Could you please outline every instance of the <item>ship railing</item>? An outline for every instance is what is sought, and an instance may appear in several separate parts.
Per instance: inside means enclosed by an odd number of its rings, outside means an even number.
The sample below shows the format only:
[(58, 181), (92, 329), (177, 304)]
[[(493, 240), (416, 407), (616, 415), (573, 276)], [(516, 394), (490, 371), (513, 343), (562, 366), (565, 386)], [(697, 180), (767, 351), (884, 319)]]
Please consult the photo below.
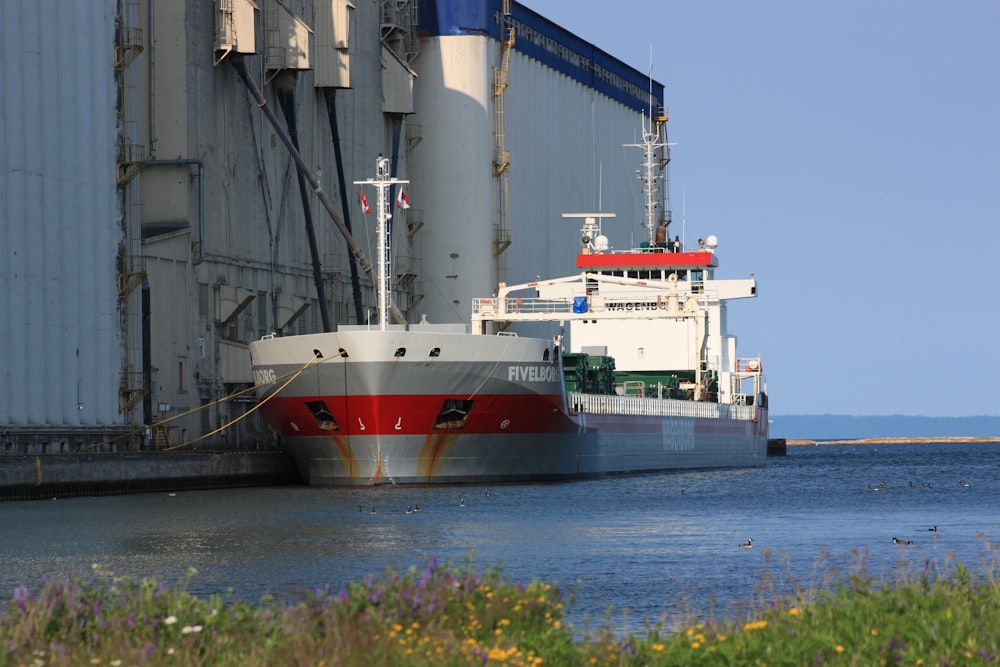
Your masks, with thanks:
[[(509, 297), (505, 299), (492, 298), (486, 299), (474, 299), (472, 311), (474, 315), (482, 315), (489, 317), (501, 314), (542, 314), (546, 315), (571, 313), (573, 308), (573, 299), (557, 299), (519, 298)], [(501, 304), (505, 307), (500, 308)]]
[[(473, 320), (513, 320), (552, 319), (562, 316), (569, 318), (607, 314), (615, 317), (632, 316), (691, 316), (691, 312), (684, 310), (689, 293), (668, 295), (655, 291), (644, 291), (640, 289), (600, 293), (588, 296), (584, 305), (574, 297), (546, 298), (525, 297), (485, 298), (474, 298), (471, 311)], [(695, 294), (701, 307), (717, 298), (717, 289)]]
[(671, 416), (716, 419), (727, 419), (751, 421), (756, 418), (756, 410), (754, 406), (671, 399), (665, 399), (628, 396), (587, 394), (569, 391), (568, 396), (571, 411), (592, 414), (654, 416)]

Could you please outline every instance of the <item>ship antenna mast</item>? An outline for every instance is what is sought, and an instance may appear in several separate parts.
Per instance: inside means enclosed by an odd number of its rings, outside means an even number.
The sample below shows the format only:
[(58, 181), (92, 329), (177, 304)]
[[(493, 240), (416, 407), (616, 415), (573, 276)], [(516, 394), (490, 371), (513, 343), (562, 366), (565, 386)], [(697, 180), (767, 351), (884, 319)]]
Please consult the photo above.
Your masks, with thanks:
[(649, 84), (649, 102), (650, 106), (648, 124), (645, 113), (643, 114), (641, 143), (624, 145), (628, 147), (635, 147), (643, 149), (643, 158), (637, 175), (642, 184), (642, 191), (644, 195), (645, 221), (642, 225), (647, 228), (648, 243), (651, 248), (655, 245), (657, 228), (661, 226), (666, 229), (671, 221), (669, 212), (664, 213), (665, 192), (660, 192), (659, 181), (663, 180), (666, 166), (669, 162), (669, 148), (672, 144), (666, 141), (666, 126), (668, 115), (666, 107), (654, 104), (652, 89), (652, 71), (650, 71)]
[(377, 264), (378, 272), (376, 283), (378, 299), (379, 328), (384, 332), (387, 328), (391, 284), (390, 275), (391, 260), (390, 251), (390, 234), (388, 222), (391, 218), (388, 193), (391, 187), (397, 184), (408, 184), (409, 180), (402, 180), (390, 177), (390, 160), (379, 154), (376, 161), (376, 177), (353, 183), (363, 186), (367, 184), (375, 186), (377, 193), (376, 234), (378, 238), (378, 260)]

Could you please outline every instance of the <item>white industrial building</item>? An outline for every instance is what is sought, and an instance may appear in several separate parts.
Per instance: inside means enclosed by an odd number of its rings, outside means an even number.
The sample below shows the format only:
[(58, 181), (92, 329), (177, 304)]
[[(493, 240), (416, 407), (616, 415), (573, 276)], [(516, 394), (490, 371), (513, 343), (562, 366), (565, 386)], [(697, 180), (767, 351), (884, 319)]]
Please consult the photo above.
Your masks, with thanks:
[[(0, 0), (0, 425), (1, 453), (55, 453), (99, 449), (269, 445), (269, 435), (255, 416), (241, 419), (253, 406), (252, 385), (247, 342), (268, 333), (303, 333), (376, 320), (372, 279), (357, 267), (337, 225), (349, 227), (363, 256), (375, 263), (374, 216), (363, 212), (355, 182), (373, 176), (377, 155), (389, 157), (413, 207), (393, 212), (392, 272), (397, 282), (394, 299), (408, 321), (469, 322), (472, 298), (494, 294), (498, 283), (573, 273), (580, 231), (560, 214), (604, 209), (620, 216), (603, 233), (623, 247), (641, 236), (642, 198), (634, 173), (641, 155), (629, 147), (651, 105), (662, 105), (662, 86), (516, 2), (493, 0), (91, 0), (85, 2)], [(285, 133), (290, 129), (310, 175), (300, 180), (295, 161), (237, 71), (241, 62)]]

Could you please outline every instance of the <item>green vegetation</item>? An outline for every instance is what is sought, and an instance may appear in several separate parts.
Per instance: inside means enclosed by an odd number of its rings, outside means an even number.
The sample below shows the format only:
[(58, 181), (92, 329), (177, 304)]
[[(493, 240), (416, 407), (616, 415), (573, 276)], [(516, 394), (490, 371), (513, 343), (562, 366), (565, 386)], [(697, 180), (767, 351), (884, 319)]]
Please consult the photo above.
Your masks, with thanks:
[(615, 631), (609, 622), (603, 629), (579, 631), (565, 621), (570, 597), (553, 584), (538, 580), (526, 585), (505, 581), (498, 569), (477, 570), (470, 561), (449, 566), (432, 560), (423, 568), (354, 583), (344, 590), (319, 589), (290, 604), (266, 599), (254, 605), (220, 594), (202, 600), (180, 588), (167, 590), (154, 581), (115, 577), (98, 566), (87, 580), (70, 577), (42, 581), (35, 590), (20, 585), (0, 607), (0, 666), (91, 665), (240, 665), (338, 665), (609, 665), (942, 665), (994, 663), (1000, 655), (1000, 591), (994, 550), (992, 561), (976, 574), (961, 564), (916, 566), (902, 561), (887, 580), (878, 581), (857, 571), (817, 591), (798, 590), (779, 597), (765, 574), (757, 596), (740, 620), (681, 620), (670, 625), (648, 623), (641, 633)]

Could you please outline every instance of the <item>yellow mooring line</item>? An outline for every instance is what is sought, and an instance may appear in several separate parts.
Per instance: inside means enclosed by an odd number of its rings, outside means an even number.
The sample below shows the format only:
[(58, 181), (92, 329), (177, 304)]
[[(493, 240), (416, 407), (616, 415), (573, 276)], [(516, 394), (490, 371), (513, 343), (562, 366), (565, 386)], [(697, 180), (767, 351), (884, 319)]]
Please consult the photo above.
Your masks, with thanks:
[[(272, 384), (288, 378), (279, 388), (244, 414), (232, 420), (226, 424), (210, 432), (192, 440), (161, 450), (162, 451), (170, 451), (193, 444), (218, 433), (222, 431), (252, 414), (272, 398), (277, 395), (305, 370), (310, 367), (319, 355), (316, 353), (300, 368), (279, 377), (267, 384)], [(146, 427), (153, 430), (171, 422), (201, 411), (259, 389), (262, 385), (255, 385), (221, 398), (206, 404), (153, 423)], [(79, 451), (84, 451), (103, 446), (134, 435), (139, 430), (135, 430), (116, 438), (106, 440), (84, 447)], [(41, 484), (41, 462), (38, 460), (38, 483)], [(339, 358), (340, 355), (323, 359), (320, 363), (329, 359)]]

